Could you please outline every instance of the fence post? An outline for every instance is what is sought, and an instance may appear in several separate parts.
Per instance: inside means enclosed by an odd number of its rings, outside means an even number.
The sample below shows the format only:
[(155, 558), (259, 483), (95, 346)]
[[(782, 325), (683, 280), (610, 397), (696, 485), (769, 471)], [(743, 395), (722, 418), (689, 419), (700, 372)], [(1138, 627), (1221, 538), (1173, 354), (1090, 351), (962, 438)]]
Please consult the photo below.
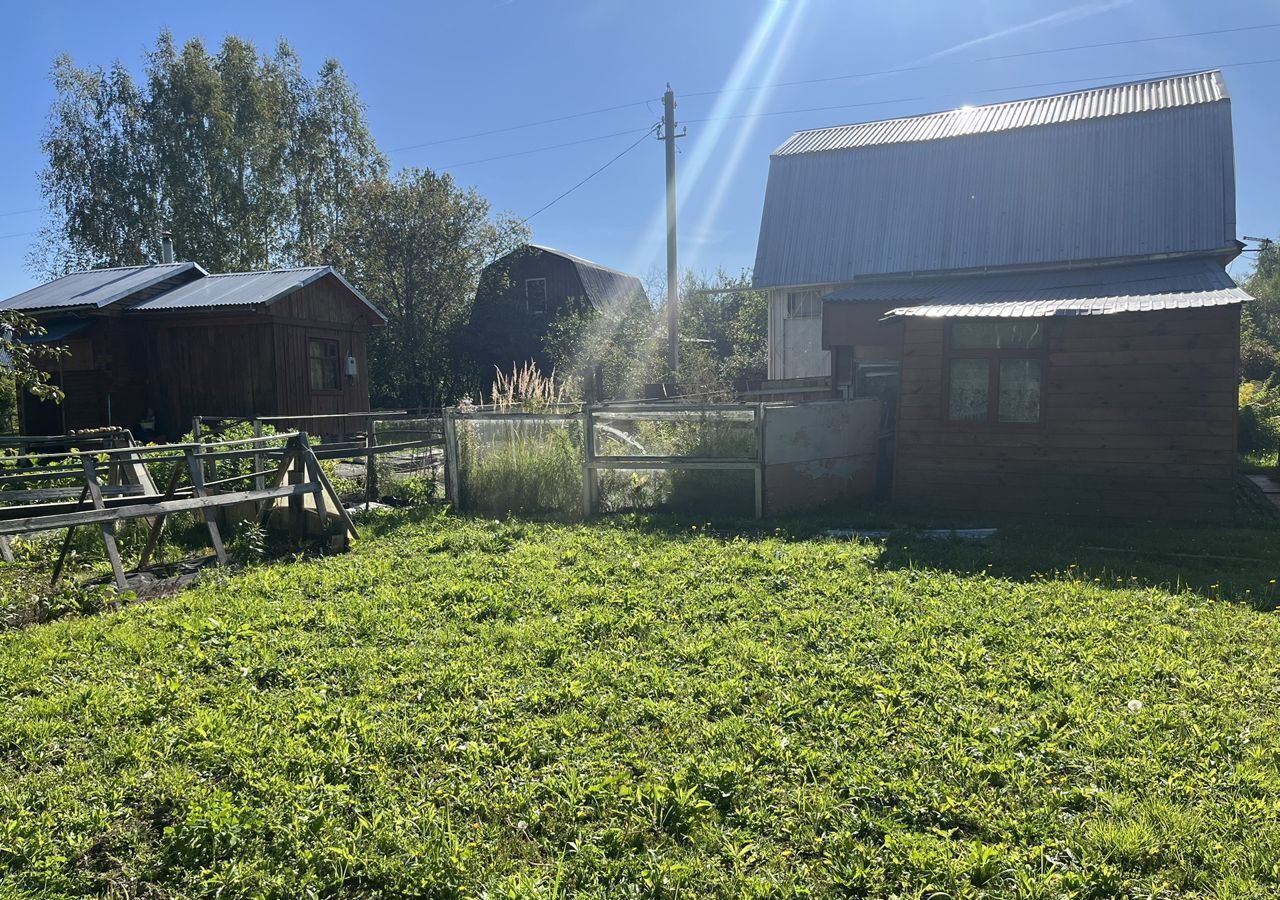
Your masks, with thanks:
[[(127, 582), (123, 569), (120, 555), (114, 535), (113, 524), (101, 523), (99, 527), (117, 586), (120, 591), (127, 590)], [(95, 509), (102, 510), (106, 508), (98, 479), (94, 457), (89, 453), (82, 453), (81, 459), (88, 495)]]
[(764, 403), (758, 403), (756, 409), (756, 422), (757, 464), (755, 468), (755, 517), (759, 519), (763, 518), (765, 513), (764, 480), (766, 461), (765, 422), (766, 411)]
[[(295, 441), (296, 453), (294, 461), (286, 476), (286, 482), (291, 486), (302, 484), (306, 479), (306, 454), (308, 446), (305, 432), (300, 432)], [(294, 494), (288, 497), (289, 523), (291, 538), (295, 541), (301, 541), (305, 533), (305, 514), (302, 495)]]
[(460, 447), (457, 431), (456, 415), (453, 409), (442, 410), (445, 448), (445, 476), (448, 501), (454, 510), (461, 509), (460, 494), (460, 479), (461, 471)]
[(595, 472), (594, 465), (595, 459), (593, 413), (591, 403), (585, 401), (583, 408), (583, 518), (590, 518), (596, 513), (596, 499)]
[(365, 445), (366, 450), (365, 495), (365, 508), (368, 509), (370, 502), (377, 500), (378, 488), (377, 479), (376, 456), (372, 449), (376, 446), (375, 421), (370, 415), (367, 419)]
[[(254, 448), (256, 452), (253, 457), (253, 464), (255, 473), (261, 473), (263, 469), (263, 457), (261, 451), (262, 446), (260, 442), (263, 435), (263, 425), (260, 418), (254, 417), (253, 422), (253, 433), (255, 440)], [(255, 474), (254, 479), (254, 486), (256, 490), (263, 490), (265, 486), (265, 480), (263, 474)]]

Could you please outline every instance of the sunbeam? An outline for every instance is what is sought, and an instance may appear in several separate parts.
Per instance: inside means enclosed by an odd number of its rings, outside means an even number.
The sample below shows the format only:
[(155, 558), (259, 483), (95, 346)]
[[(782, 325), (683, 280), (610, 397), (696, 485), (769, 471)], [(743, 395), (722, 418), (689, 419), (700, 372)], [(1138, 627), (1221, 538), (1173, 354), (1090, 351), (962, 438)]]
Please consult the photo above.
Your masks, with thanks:
[[(757, 67), (766, 50), (772, 47), (774, 37), (780, 25), (787, 17), (788, 6), (799, 6), (776, 0), (767, 6), (741, 51), (724, 85), (725, 93), (719, 94), (709, 118), (719, 120), (730, 115), (742, 100), (741, 88), (755, 79)], [(711, 121), (692, 143), (692, 150), (682, 155), (677, 182), (678, 205), (682, 210), (691, 193), (698, 185), (703, 172), (711, 161), (718, 158), (718, 144), (729, 124), (724, 121)], [(645, 268), (665, 238), (665, 206), (659, 202), (627, 269), (633, 271)]]

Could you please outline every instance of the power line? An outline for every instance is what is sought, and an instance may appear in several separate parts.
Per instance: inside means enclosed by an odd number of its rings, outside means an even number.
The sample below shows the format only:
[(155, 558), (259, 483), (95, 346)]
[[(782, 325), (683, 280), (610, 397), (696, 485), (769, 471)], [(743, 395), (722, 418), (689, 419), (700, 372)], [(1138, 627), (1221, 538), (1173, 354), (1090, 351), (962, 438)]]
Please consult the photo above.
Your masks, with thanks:
[(1011, 90), (1072, 84), (1103, 79), (1122, 78), (1134, 78), (1175, 74), (1190, 71), (1197, 71), (1280, 63), (1280, 56), (1266, 59), (1202, 66), (1197, 69), (1189, 69), (1185, 68), (1153, 70), (1141, 72), (1118, 73), (1075, 79), (1024, 84), (1001, 87), (980, 89), (981, 94)]
[(683, 120), (685, 124), (695, 124), (720, 121), (773, 116), (797, 113), (801, 113), (874, 106), (917, 101), (927, 99), (922, 97), (907, 97), (857, 103), (803, 108), (739, 114), (699, 119), (689, 119)]
[(386, 152), (393, 153), (439, 145), (535, 127), (540, 125), (556, 123), (644, 105), (653, 101), (649, 99), (627, 103), (553, 117), (526, 123), (486, 130), (474, 133), (393, 148)]
[(43, 211), (44, 207), (35, 207), (37, 208), (32, 208), (8, 212), (0, 213), (0, 217), (7, 217), (11, 216)]
[(584, 185), (640, 145), (648, 136), (656, 131), (658, 126), (656, 124), (644, 132), (639, 139), (574, 185), (528, 216), (521, 220), (521, 224), (527, 223), (534, 217), (557, 203)]
[(10, 234), (0, 235), (0, 239), (4, 239), (34, 235), (40, 233), (36, 231), (27, 231), (29, 232), (12, 233)]
[(632, 129), (550, 145), (458, 163), (447, 166), (438, 167), (440, 171), (445, 171), (471, 165), (548, 151), (621, 136), (633, 135), (640, 133), (647, 135), (652, 129), (646, 129), (642, 132)]
[(1280, 27), (1280, 22), (1249, 26), (1245, 26), (1176, 34), (1070, 46), (1029, 51), (976, 58), (975, 61), (993, 61), (1079, 50), (1118, 46), (1194, 37), (1262, 30)]
[[(1086, 49), (1170, 40), (1209, 35), (1276, 28), (1280, 26), (1280, 22), (1249, 26), (1148, 37), (1117, 41), (1092, 43), (995, 56), (980, 57), (970, 60), (960, 60), (944, 65), (965, 65), (983, 61), (990, 61)], [(743, 92), (783, 87), (798, 86), (927, 70), (935, 66), (929, 65), (914, 65), (835, 75), (807, 79), (773, 82), (749, 86), (694, 92), (683, 92), (682, 97), (716, 96), (721, 94)]]

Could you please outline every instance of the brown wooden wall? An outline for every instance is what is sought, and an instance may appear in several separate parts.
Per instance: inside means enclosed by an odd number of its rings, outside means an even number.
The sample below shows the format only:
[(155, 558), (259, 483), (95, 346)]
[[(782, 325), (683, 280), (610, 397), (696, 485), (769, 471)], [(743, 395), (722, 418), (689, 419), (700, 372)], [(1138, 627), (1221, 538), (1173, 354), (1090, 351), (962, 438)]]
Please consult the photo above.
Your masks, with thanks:
[[(277, 388), (275, 415), (313, 415), (369, 411), (368, 331), (377, 318), (346, 290), (337, 279), (328, 276), (279, 301), (269, 309), (274, 325), (273, 371)], [(308, 362), (308, 342), (312, 339), (337, 340), (339, 352), (339, 389), (335, 391), (312, 391), (310, 384)], [(353, 378), (346, 376), (346, 358), (353, 355), (357, 363), (357, 375)]]
[(1239, 356), (1239, 306), (1050, 320), (1040, 425), (994, 425), (947, 422), (943, 367), (947, 322), (930, 319), (908, 319), (904, 336), (894, 475), (894, 501), (909, 507), (962, 511), (1080, 517), (1098, 519), (1225, 520), (1232, 512), (1236, 450), (1236, 416)]
[[(513, 253), (489, 266), (482, 274), (469, 321), (462, 336), (463, 348), (482, 377), (481, 389), (487, 396), (496, 368), (508, 373), (515, 366), (533, 360), (545, 372), (550, 366), (543, 349), (550, 323), (568, 308), (587, 308), (585, 290), (574, 263), (560, 256), (531, 248), (524, 252)], [(545, 277), (547, 284), (547, 312), (530, 312), (526, 305), (525, 280)]]
[(157, 435), (175, 440), (189, 430), (194, 415), (251, 417), (270, 414), (277, 408), (272, 323), (265, 319), (254, 321), (251, 317), (194, 319), (186, 316), (149, 322), (151, 378), (148, 397), (157, 419)]
[[(93, 317), (88, 327), (68, 342), (73, 353), (49, 365), (68, 396), (62, 407), (23, 400), (23, 433), (57, 432), (112, 424), (136, 430), (149, 408), (156, 416), (155, 438), (177, 439), (190, 429), (193, 415), (240, 417), (323, 414), (369, 410), (367, 334), (382, 321), (330, 274), (265, 308), (228, 310), (198, 309), (143, 314), (111, 313)], [(325, 338), (339, 342), (339, 390), (311, 391), (306, 344), (310, 338)], [(357, 359), (357, 376), (348, 378), (345, 365), (348, 354)]]

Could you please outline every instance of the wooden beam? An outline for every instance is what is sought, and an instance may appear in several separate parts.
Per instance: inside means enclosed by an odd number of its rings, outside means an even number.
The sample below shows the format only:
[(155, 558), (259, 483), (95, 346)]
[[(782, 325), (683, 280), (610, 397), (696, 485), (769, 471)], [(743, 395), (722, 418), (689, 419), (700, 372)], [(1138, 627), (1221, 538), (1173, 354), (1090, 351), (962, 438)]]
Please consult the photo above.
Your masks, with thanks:
[[(99, 522), (99, 527), (118, 589), (122, 591), (127, 590), (127, 583), (114, 533), (114, 520)], [(98, 480), (94, 455), (85, 454), (81, 457), (89, 496), (96, 511), (107, 512)]]
[(154, 517), (256, 501), (267, 501), (312, 493), (320, 488), (314, 483), (275, 487), (261, 491), (248, 491), (137, 504), (116, 508), (94, 509), (18, 519), (0, 522), (0, 534), (20, 534), (64, 528), (73, 525), (93, 525), (112, 521)]

